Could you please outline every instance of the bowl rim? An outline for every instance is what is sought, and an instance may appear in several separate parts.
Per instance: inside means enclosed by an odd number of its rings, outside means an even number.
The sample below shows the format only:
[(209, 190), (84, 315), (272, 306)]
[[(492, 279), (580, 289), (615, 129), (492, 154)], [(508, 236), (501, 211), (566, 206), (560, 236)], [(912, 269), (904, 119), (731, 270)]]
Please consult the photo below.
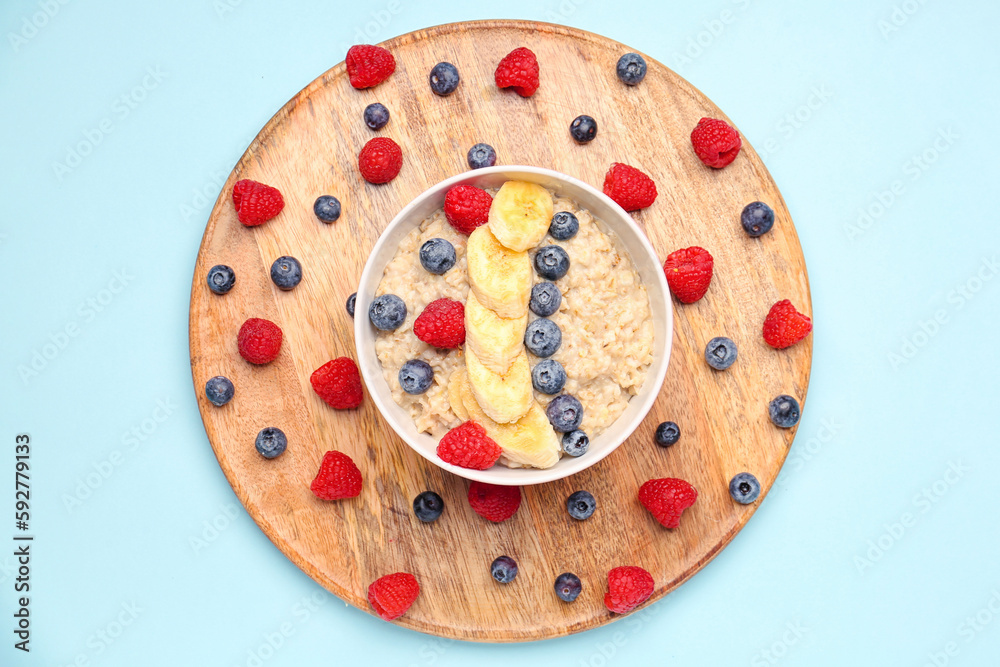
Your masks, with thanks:
[[(647, 416), (660, 392), (670, 361), (673, 336), (673, 304), (663, 271), (655, 271), (656, 287), (662, 296), (666, 311), (664, 341), (654, 341), (654, 359), (659, 348), (664, 348), (663, 362), (653, 377), (648, 375), (639, 393), (632, 397), (629, 402), (643, 397), (644, 404), (614, 439), (611, 445), (577, 458), (564, 456), (553, 466), (547, 469), (525, 468), (508, 468), (499, 464), (485, 470), (468, 469), (444, 462), (433, 453), (429, 454), (410, 440), (409, 435), (399, 428), (391, 408), (386, 401), (399, 408), (392, 397), (382, 372), (381, 362), (376, 359), (378, 370), (377, 377), (371, 377), (362, 358), (361, 342), (371, 327), (367, 312), (386, 266), (375, 267), (374, 261), (393, 230), (410, 219), (413, 212), (433, 197), (440, 196), (455, 185), (474, 184), (484, 176), (510, 174), (508, 181), (525, 174), (559, 181), (581, 190), (602, 201), (637, 238), (639, 243), (656, 266), (660, 264), (658, 255), (644, 232), (631, 215), (604, 193), (587, 183), (569, 175), (547, 168), (523, 165), (496, 165), (459, 173), (430, 186), (408, 202), (384, 228), (369, 253), (358, 286), (354, 323), (355, 349), (363, 379), (380, 415), (399, 438), (418, 454), (440, 468), (466, 479), (503, 486), (523, 486), (546, 483), (572, 476), (595, 465), (620, 447), (635, 431)], [(610, 231), (616, 244), (624, 243), (613, 222), (595, 216), (605, 233)], [(375, 272), (379, 281), (374, 283), (371, 290), (363, 291), (363, 287), (372, 281)], [(599, 437), (606, 436), (622, 417), (618, 417)], [(499, 466), (505, 471), (500, 480), (496, 474), (490, 474)], [(645, 282), (648, 291), (654, 287)], [(636, 260), (627, 249), (634, 264)], [(372, 388), (380, 382), (378, 390)], [(423, 432), (420, 436), (432, 437)], [(570, 465), (561, 465), (565, 460)]]

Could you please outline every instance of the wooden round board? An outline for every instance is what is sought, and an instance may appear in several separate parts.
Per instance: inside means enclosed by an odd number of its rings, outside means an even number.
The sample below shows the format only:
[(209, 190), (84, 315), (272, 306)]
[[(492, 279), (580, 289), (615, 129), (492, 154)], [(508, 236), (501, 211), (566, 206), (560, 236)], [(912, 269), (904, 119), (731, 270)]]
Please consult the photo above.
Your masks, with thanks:
[[(352, 89), (343, 62), (323, 74), (283, 107), (262, 130), (231, 173), (211, 214), (197, 260), (191, 295), (190, 339), (193, 379), (206, 432), (227, 479), (257, 524), (292, 561), (328, 590), (367, 612), (368, 583), (394, 571), (412, 572), (420, 581), (421, 596), (397, 623), (423, 632), (476, 641), (525, 641), (576, 633), (616, 619), (603, 605), (607, 570), (619, 565), (640, 565), (652, 573), (656, 585), (650, 603), (664, 596), (711, 560), (745, 524), (758, 504), (738, 505), (728, 495), (728, 482), (735, 473), (751, 471), (768, 491), (781, 466), (796, 431), (775, 428), (766, 415), (769, 398), (786, 392), (805, 402), (813, 337), (784, 351), (773, 350), (762, 341), (761, 326), (770, 305), (787, 297), (807, 315), (812, 310), (804, 259), (789, 212), (766, 168), (745, 140), (737, 161), (721, 171), (704, 167), (691, 150), (689, 132), (702, 116), (726, 118), (716, 106), (681, 77), (647, 56), (648, 74), (640, 86), (626, 87), (615, 76), (616, 59), (632, 49), (604, 37), (560, 26), (522, 21), (487, 21), (439, 26), (385, 41), (397, 61), (396, 73), (374, 89)], [(466, 499), (468, 481), (441, 470), (409, 449), (388, 427), (368, 398), (358, 411), (333, 411), (310, 389), (311, 372), (334, 356), (356, 357), (347, 299), (380, 232), (403, 206), (428, 186), (467, 169), (466, 152), (480, 140), (495, 146), (501, 164), (538, 165), (573, 175), (600, 188), (611, 162), (629, 163), (652, 175), (660, 193), (654, 205), (634, 215), (661, 256), (692, 244), (708, 248), (715, 258), (715, 275), (707, 296), (693, 305), (676, 304), (672, 358), (660, 397), (638, 431), (601, 463), (566, 480), (524, 488), (522, 507), (508, 522), (493, 525), (474, 514)], [(680, 476), (700, 491), (677, 530), (663, 529), (637, 501), (637, 489), (646, 479)], [(360, 497), (324, 503), (308, 489), (326, 450), (344, 450), (359, 464), (365, 480)], [(231, 198), (232, 185), (245, 177), (279, 187), (287, 204), (281, 215), (260, 227), (246, 228), (237, 221)], [(264, 366), (250, 366), (237, 353), (236, 332), (247, 317), (269, 318), (283, 328), (284, 340), (278, 360)], [(387, 185), (369, 185), (358, 175), (357, 154), (366, 141), (375, 135), (389, 136), (401, 145), (405, 160), (399, 176)], [(541, 69), (541, 88), (528, 100), (493, 84), (498, 60), (518, 45), (536, 52)], [(741, 209), (755, 199), (769, 203), (777, 215), (773, 231), (758, 239), (749, 238), (738, 223)], [(738, 342), (739, 359), (727, 372), (713, 371), (702, 358), (706, 342), (722, 334)], [(288, 293), (274, 288), (268, 267), (281, 254), (298, 257), (304, 268), (303, 283)], [(450, 97), (436, 97), (427, 85), (430, 68), (443, 59), (456, 64), (463, 79)], [(288, 451), (269, 461), (255, 452), (254, 437), (265, 426), (278, 426), (288, 435)], [(439, 521), (424, 525), (413, 516), (412, 500), (425, 489), (441, 494), (447, 507)], [(596, 513), (583, 523), (568, 517), (564, 500), (580, 488), (591, 491), (599, 501)], [(221, 409), (204, 399), (205, 380), (220, 373), (234, 380), (236, 397)], [(237, 273), (236, 287), (224, 297), (210, 293), (204, 278), (214, 264), (229, 264)], [(600, 129), (594, 142), (577, 146), (568, 135), (569, 122), (583, 112), (596, 118)], [(311, 205), (320, 194), (334, 194), (342, 202), (343, 216), (330, 226), (315, 219)], [(584, 591), (574, 603), (563, 603), (554, 594), (553, 581), (565, 570), (581, 576)], [(502, 553), (516, 558), (521, 572), (505, 587), (492, 581), (488, 564)], [(393, 115), (384, 130), (374, 134), (361, 120), (364, 107), (379, 100)], [(653, 443), (653, 430), (665, 419), (680, 424), (680, 443), (664, 450)]]

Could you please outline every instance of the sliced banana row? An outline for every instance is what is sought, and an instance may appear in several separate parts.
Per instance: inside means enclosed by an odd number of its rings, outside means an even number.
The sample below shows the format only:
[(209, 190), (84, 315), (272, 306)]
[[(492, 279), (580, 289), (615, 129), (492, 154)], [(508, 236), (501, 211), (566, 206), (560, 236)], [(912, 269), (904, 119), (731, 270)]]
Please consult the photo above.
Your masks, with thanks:
[(490, 210), (488, 224), (475, 229), (467, 242), (467, 263), (471, 290), (466, 305), (466, 370), (455, 374), (449, 383), (449, 399), (459, 418), (481, 421), (488, 434), (501, 446), (508, 461), (514, 464), (542, 468), (553, 466), (559, 457), (559, 440), (540, 405), (533, 399), (530, 369), (523, 341), (528, 318), (527, 313), (533, 279), (528, 250), (538, 244), (547, 232), (553, 212), (552, 197), (545, 188), (532, 183), (508, 181), (497, 192)]

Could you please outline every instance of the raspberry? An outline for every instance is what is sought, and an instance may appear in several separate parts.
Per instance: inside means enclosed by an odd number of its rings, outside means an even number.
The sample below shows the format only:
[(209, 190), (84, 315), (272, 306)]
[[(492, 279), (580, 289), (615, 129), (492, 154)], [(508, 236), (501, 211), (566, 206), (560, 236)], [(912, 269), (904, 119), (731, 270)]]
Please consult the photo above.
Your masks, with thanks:
[(668, 528), (677, 528), (683, 511), (695, 503), (698, 495), (696, 489), (683, 479), (669, 478), (648, 480), (639, 488), (638, 497), (643, 506), (652, 513), (659, 523)]
[(232, 197), (239, 221), (244, 225), (249, 227), (261, 225), (279, 214), (284, 206), (284, 201), (279, 189), (248, 179), (242, 179), (233, 186)]
[(694, 150), (698, 157), (705, 165), (715, 168), (722, 168), (733, 162), (739, 153), (741, 146), (741, 139), (737, 131), (722, 120), (702, 118), (691, 134), (691, 139)]
[(500, 88), (511, 88), (522, 97), (531, 97), (539, 87), (539, 68), (536, 56), (532, 51), (524, 47), (520, 47), (513, 50), (500, 61), (495, 72), (495, 83)]
[(329, 451), (324, 454), (320, 468), (310, 486), (311, 490), (317, 498), (324, 500), (333, 500), (356, 497), (360, 494), (362, 487), (362, 476), (360, 471), (349, 456), (339, 451)]
[(391, 621), (403, 615), (418, 597), (420, 588), (416, 578), (411, 574), (402, 571), (379, 578), (368, 587), (368, 600), (378, 616), (384, 620)]
[(466, 336), (464, 316), (464, 305), (460, 302), (446, 297), (430, 302), (415, 320), (413, 326), (414, 333), (418, 339), (434, 347), (442, 349), (458, 348), (464, 344)]
[(469, 485), (468, 498), (471, 507), (480, 516), (490, 521), (498, 523), (507, 520), (517, 512), (521, 502), (520, 488), (515, 486), (502, 486), (474, 481)]
[(359, 154), (359, 169), (364, 179), (373, 184), (382, 184), (393, 180), (398, 174), (402, 165), (402, 151), (397, 143), (386, 137), (375, 137), (367, 142)]
[(383, 48), (371, 45), (355, 45), (348, 50), (345, 60), (346, 67), (351, 85), (356, 89), (360, 89), (372, 87), (382, 82), (394, 72), (396, 64), (393, 56), (390, 52)]
[(446, 195), (444, 206), (444, 211), (448, 221), (456, 231), (466, 235), (471, 234), (473, 230), (487, 222), (490, 208), (493, 200), (492, 196), (484, 190), (473, 186), (465, 185), (458, 185), (449, 189)]
[(330, 361), (314, 371), (309, 379), (316, 394), (331, 407), (337, 409), (349, 409), (356, 408), (362, 403), (363, 395), (361, 380), (357, 365), (351, 358), (341, 357)]
[(652, 575), (643, 568), (635, 566), (622, 566), (615, 568), (608, 572), (608, 591), (604, 598), (604, 603), (609, 610), (615, 613), (622, 614), (630, 612), (648, 599), (654, 590), (654, 581)]
[(627, 211), (633, 211), (650, 206), (655, 200), (657, 196), (657, 190), (654, 182), (649, 176), (634, 167), (621, 163), (613, 163), (607, 172), (603, 187), (603, 192)]
[(714, 259), (708, 251), (700, 247), (693, 246), (688, 248), (678, 250), (668, 255), (663, 267), (669, 288), (681, 303), (688, 304), (696, 302), (706, 294), (713, 276)]
[(247, 361), (254, 364), (265, 364), (271, 362), (277, 357), (280, 350), (282, 339), (282, 331), (277, 325), (268, 320), (256, 318), (248, 318), (239, 329), (237, 340), (239, 353)]
[(812, 331), (812, 323), (810, 318), (796, 310), (790, 301), (786, 299), (774, 304), (767, 315), (763, 325), (763, 337), (768, 344), (777, 349), (784, 349), (804, 339)]
[(479, 424), (473, 421), (468, 421), (453, 429), (443, 436), (438, 445), (437, 450), (438, 456), (447, 463), (470, 469), (483, 470), (492, 467), (502, 453), (500, 446), (486, 434), (485, 429)]

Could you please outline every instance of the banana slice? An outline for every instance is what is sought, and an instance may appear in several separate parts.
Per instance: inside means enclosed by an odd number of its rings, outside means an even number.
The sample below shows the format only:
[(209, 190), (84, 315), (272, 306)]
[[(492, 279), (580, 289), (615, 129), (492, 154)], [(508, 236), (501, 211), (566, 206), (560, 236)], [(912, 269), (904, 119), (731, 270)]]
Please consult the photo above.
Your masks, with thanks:
[(495, 312), (483, 306), (470, 290), (465, 307), (466, 346), (472, 350), (483, 366), (498, 374), (506, 373), (524, 349), (524, 337), (528, 318), (527, 314), (515, 319), (500, 318)]
[(475, 229), (469, 237), (466, 249), (469, 282), (472, 290), (481, 305), (503, 318), (515, 319), (526, 315), (532, 284), (532, 269), (528, 252), (509, 250), (497, 240), (486, 224)]
[(505, 374), (494, 373), (482, 363), (472, 349), (466, 346), (466, 366), (470, 384), (477, 402), (491, 419), (499, 423), (514, 423), (528, 412), (533, 398), (531, 374), (526, 351), (522, 348), (514, 362)]
[(499, 424), (489, 418), (476, 401), (468, 376), (465, 371), (457, 371), (452, 375), (449, 385), (449, 393), (454, 393), (468, 416), (462, 419), (473, 420), (482, 425), (490, 437), (500, 445), (508, 461), (516, 465), (540, 468), (549, 468), (559, 460), (560, 444), (559, 437), (552, 428), (542, 406), (534, 400), (526, 415), (513, 424)]
[(537, 184), (520, 181), (507, 181), (501, 187), (494, 197), (489, 213), (488, 224), (490, 229), (501, 244), (514, 251), (525, 251), (538, 245), (544, 237), (550, 225), (554, 207), (551, 194), (543, 187)]

